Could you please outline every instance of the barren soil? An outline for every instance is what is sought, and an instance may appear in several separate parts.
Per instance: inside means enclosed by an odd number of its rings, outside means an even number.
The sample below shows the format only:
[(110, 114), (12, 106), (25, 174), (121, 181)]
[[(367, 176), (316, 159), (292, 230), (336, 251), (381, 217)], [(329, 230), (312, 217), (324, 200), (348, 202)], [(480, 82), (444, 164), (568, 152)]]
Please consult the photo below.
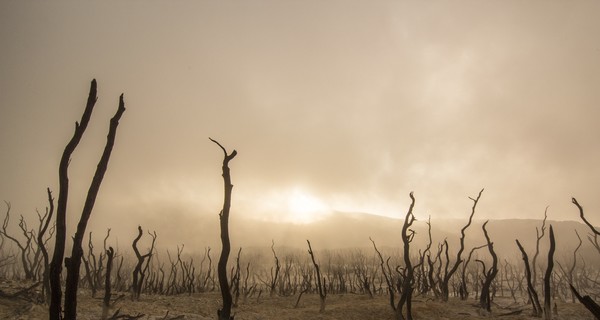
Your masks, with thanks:
[[(264, 295), (259, 298), (255, 297), (244, 300), (240, 298), (239, 305), (233, 310), (236, 320), (301, 319), (394, 319), (394, 315), (389, 305), (387, 296), (377, 296), (372, 299), (365, 295), (331, 295), (327, 297), (327, 305), (324, 313), (319, 313), (319, 295), (307, 294), (302, 296), (298, 309), (294, 307), (298, 296), (282, 297), (271, 297)], [(201, 293), (191, 295), (167, 296), (142, 296), (141, 301), (132, 302), (128, 295), (117, 302), (115, 307), (111, 309), (110, 314), (115, 313), (120, 307), (120, 313), (132, 315), (145, 314), (141, 319), (166, 319), (182, 315), (181, 319), (216, 319), (216, 311), (220, 306), (220, 293)], [(480, 312), (474, 300), (462, 301), (452, 298), (449, 303), (443, 303), (423, 297), (416, 297), (413, 304), (413, 315), (415, 319), (487, 319), (491, 318), (514, 319), (539, 319), (531, 316), (531, 309), (530, 305), (515, 304), (509, 299), (497, 297), (491, 314)], [(47, 306), (33, 303), (22, 298), (10, 298), (2, 297), (0, 301), (0, 319), (47, 319)], [(87, 290), (83, 290), (79, 296), (78, 319), (101, 319), (101, 298), (92, 298)], [(554, 319), (595, 319), (581, 304), (557, 302), (558, 315)], [(4, 282), (1, 291), (7, 294), (17, 291), (20, 286)], [(501, 315), (522, 309), (521, 314), (505, 316)]]

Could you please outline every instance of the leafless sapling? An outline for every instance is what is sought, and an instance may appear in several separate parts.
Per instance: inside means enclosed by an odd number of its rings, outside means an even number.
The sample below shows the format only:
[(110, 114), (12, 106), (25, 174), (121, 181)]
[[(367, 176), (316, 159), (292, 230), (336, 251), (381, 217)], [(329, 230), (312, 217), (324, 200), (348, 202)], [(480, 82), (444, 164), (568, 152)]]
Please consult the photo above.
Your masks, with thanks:
[(225, 148), (220, 143), (210, 137), (209, 139), (219, 146), (224, 153), (224, 157), (222, 165), (222, 175), (224, 182), (224, 200), (223, 207), (219, 215), (220, 219), (220, 228), (222, 248), (220, 257), (217, 268), (219, 283), (221, 291), (223, 303), (222, 309), (217, 310), (218, 318), (221, 320), (232, 320), (231, 312), (233, 300), (227, 277), (227, 264), (231, 248), (229, 233), (229, 221), (231, 202), (231, 198), (233, 186), (231, 182), (229, 163), (237, 154), (237, 150), (234, 150), (229, 154)]

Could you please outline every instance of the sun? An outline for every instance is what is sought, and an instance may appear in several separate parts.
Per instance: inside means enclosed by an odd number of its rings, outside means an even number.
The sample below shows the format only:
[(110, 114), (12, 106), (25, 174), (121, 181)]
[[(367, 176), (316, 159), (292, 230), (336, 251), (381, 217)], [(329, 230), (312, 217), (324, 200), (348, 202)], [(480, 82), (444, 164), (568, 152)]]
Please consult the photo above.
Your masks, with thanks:
[(299, 223), (309, 223), (320, 219), (327, 213), (329, 212), (329, 207), (318, 198), (303, 190), (295, 187), (287, 196), (287, 209), (291, 217), (292, 222)]

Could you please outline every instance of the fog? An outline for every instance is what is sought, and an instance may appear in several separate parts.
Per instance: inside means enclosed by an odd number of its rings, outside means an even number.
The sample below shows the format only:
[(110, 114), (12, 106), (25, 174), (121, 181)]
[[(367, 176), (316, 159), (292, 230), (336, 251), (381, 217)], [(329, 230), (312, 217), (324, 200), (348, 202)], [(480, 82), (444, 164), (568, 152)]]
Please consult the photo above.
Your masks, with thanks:
[[(415, 191), (420, 217), (432, 216), (432, 220), (467, 218), (470, 202), (469, 198), (485, 187), (478, 214), (479, 219), (542, 218), (547, 205), (550, 220), (578, 220), (578, 213), (570, 200), (574, 195), (585, 208), (592, 223), (598, 224), (599, 138), (600, 64), (600, 4), (592, 1), (413, 2), (409, 1), (346, 1), (158, 2), (95, 2), (60, 1), (51, 3), (0, 2), (0, 136), (0, 198), (12, 203), (15, 214), (34, 217), (34, 211), (46, 207), (45, 187), (50, 187), (58, 196), (58, 160), (83, 110), (91, 78), (99, 80), (99, 100), (87, 132), (70, 165), (71, 189), (68, 226), (73, 231), (120, 94), (124, 92), (126, 107), (109, 167), (89, 227), (99, 234), (112, 227), (120, 242), (128, 242), (138, 225), (158, 232), (163, 243), (196, 242), (198, 247), (214, 245), (222, 198), (221, 151), (207, 139), (211, 136), (239, 154), (231, 163), (233, 184), (232, 229), (245, 227), (243, 221), (302, 222), (331, 218), (333, 212), (358, 212), (401, 219), (408, 206), (408, 192)], [(271, 243), (268, 231), (258, 243)], [(233, 233), (241, 246), (243, 233)]]

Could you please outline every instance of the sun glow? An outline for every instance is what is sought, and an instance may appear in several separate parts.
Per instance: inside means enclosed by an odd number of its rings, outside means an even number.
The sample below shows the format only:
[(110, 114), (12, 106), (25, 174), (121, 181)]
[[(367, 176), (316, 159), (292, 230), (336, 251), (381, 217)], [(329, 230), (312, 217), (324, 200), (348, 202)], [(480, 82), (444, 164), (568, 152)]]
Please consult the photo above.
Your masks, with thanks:
[(266, 215), (267, 219), (282, 222), (290, 222), (300, 224), (306, 224), (325, 218), (331, 211), (331, 207), (322, 200), (316, 196), (302, 188), (298, 187), (293, 188), (273, 191), (262, 197), (258, 204), (258, 208)]
[(325, 213), (329, 211), (329, 208), (319, 199), (311, 194), (295, 188), (288, 196), (287, 201), (287, 206), (293, 222), (304, 223), (308, 223), (319, 219)]

